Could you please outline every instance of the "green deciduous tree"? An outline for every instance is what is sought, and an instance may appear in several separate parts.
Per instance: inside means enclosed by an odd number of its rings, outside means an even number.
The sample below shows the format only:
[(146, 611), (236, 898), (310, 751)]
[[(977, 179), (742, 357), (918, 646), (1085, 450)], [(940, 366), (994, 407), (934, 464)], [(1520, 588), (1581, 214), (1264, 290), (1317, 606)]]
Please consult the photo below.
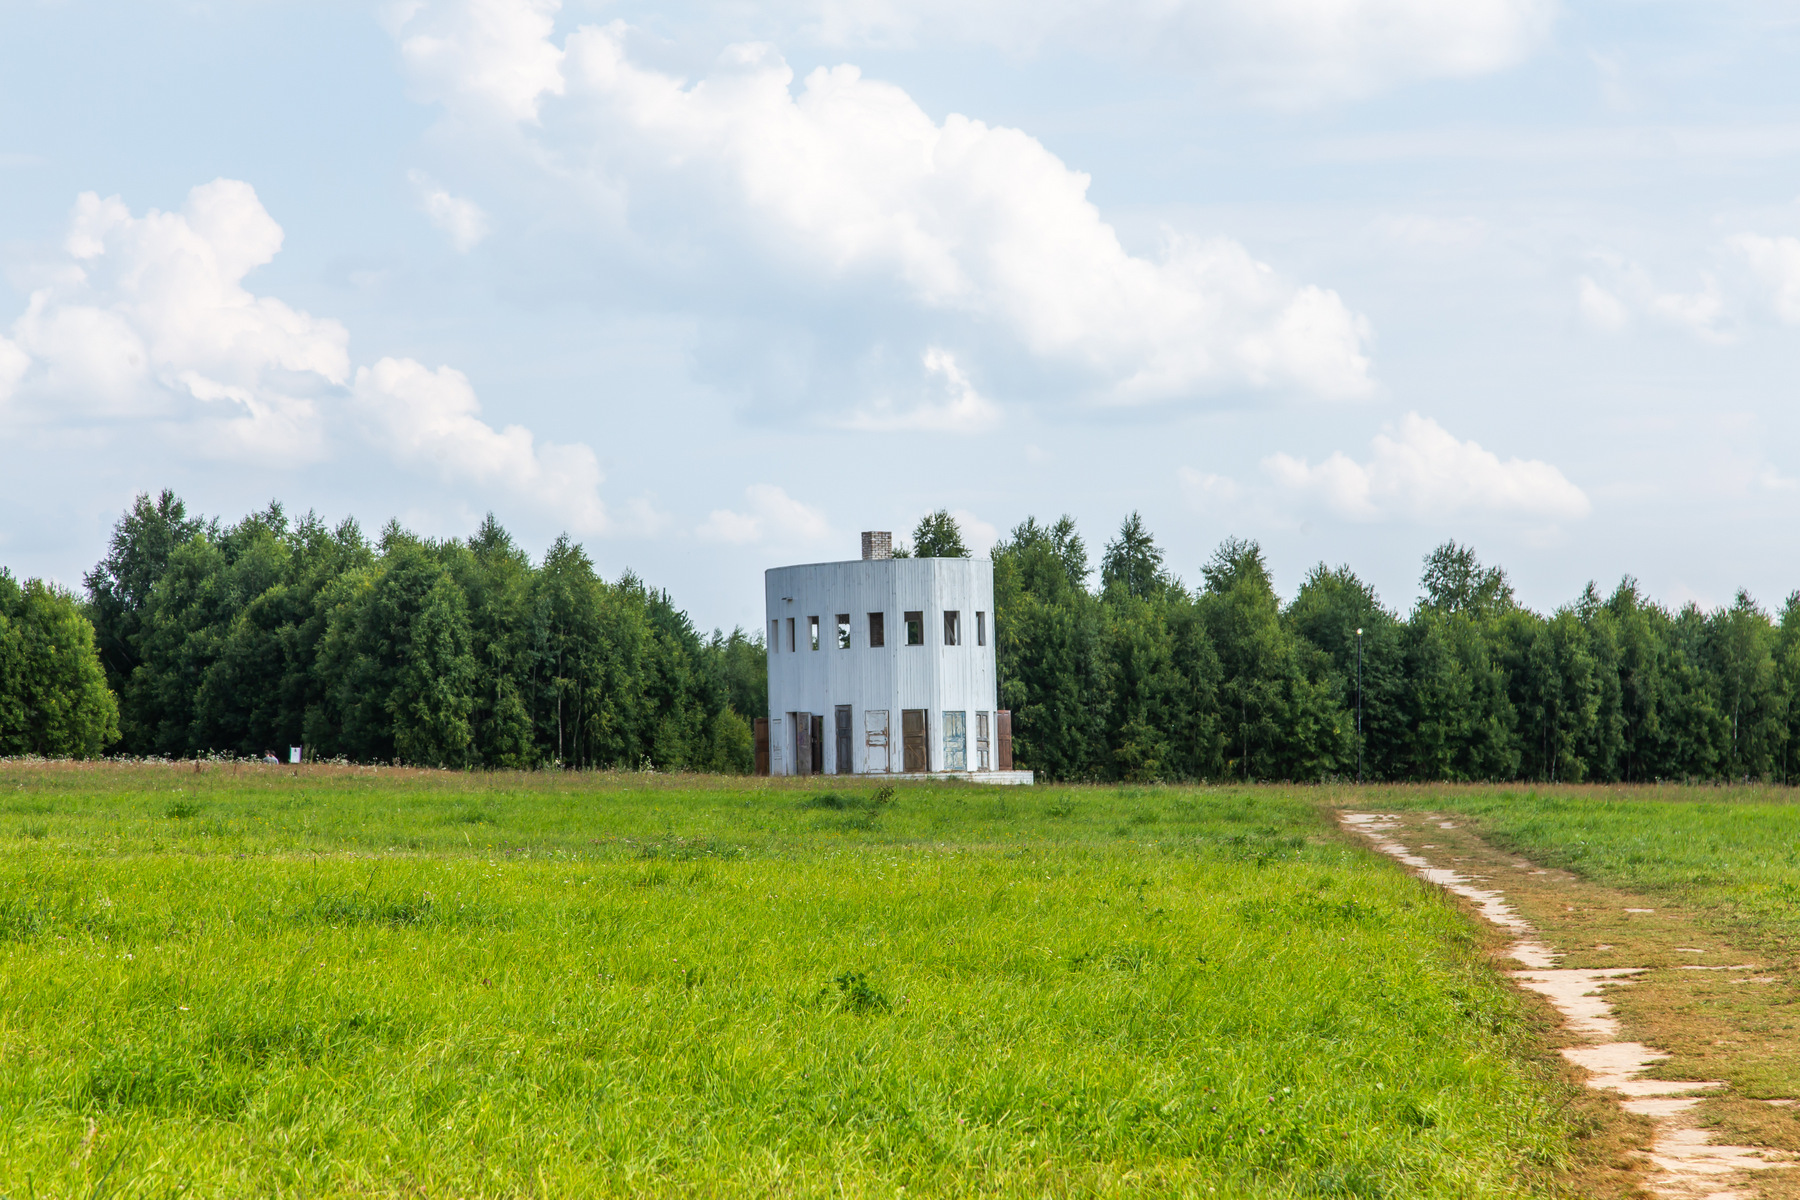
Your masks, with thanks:
[(70, 594), (34, 578), (20, 586), (9, 573), (0, 568), (0, 756), (25, 755), (84, 758), (98, 757), (118, 736), (117, 707), (98, 654), (92, 624)]
[(971, 556), (964, 542), (959, 525), (947, 509), (939, 509), (921, 518), (914, 531), (910, 554), (915, 557), (927, 558), (931, 557), (964, 558)]

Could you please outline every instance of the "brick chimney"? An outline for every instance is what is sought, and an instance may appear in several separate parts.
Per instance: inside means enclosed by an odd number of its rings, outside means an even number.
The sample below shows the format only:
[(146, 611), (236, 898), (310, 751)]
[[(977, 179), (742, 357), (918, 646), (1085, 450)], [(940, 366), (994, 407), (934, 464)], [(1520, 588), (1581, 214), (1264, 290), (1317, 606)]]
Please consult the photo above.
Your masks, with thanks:
[(861, 534), (862, 560), (883, 560), (892, 558), (892, 536), (890, 531), (866, 531)]

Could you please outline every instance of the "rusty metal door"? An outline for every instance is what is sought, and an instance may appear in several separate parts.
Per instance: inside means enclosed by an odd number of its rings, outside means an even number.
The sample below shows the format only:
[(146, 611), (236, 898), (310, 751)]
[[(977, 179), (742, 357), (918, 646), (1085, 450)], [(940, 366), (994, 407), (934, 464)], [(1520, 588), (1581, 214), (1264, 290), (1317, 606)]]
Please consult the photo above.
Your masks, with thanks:
[(840, 774), (854, 774), (853, 750), (852, 705), (837, 705), (835, 711), (836, 772)]
[(902, 710), (903, 760), (903, 770), (909, 773), (929, 771), (926, 710)]
[(891, 771), (889, 739), (889, 710), (865, 710), (866, 746), (866, 773), (885, 774)]
[(1013, 757), (1011, 715), (1010, 710), (998, 710), (996, 714), (996, 731), (998, 746), (998, 759), (997, 768), (1002, 771), (1013, 771)]
[(823, 774), (824, 720), (822, 715), (814, 714), (811, 718), (811, 774)]
[(758, 776), (768, 776), (770, 772), (770, 731), (768, 718), (753, 718), (754, 758), (754, 773)]

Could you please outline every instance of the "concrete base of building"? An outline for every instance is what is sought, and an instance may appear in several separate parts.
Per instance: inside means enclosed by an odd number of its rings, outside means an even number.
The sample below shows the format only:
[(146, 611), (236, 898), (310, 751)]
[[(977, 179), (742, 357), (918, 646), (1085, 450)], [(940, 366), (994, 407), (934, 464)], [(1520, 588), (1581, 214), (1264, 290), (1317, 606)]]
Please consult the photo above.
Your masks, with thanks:
[(956, 780), (994, 785), (1034, 785), (1034, 772), (1030, 770), (1012, 770), (1008, 771), (957, 771), (872, 774), (856, 776), (863, 779), (881, 779), (893, 781)]

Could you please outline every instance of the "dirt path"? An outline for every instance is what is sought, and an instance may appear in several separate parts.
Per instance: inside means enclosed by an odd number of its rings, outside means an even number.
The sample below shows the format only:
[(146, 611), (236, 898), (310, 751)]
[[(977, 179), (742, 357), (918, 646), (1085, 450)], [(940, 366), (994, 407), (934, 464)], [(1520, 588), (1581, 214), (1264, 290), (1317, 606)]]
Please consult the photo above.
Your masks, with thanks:
[[(1639, 1186), (1653, 1195), (1698, 1200), (1743, 1200), (1796, 1194), (1800, 1172), (1785, 1170), (1797, 1157), (1775, 1147), (1800, 1148), (1800, 1133), (1787, 1095), (1746, 1095), (1780, 1089), (1781, 1066), (1755, 1054), (1709, 1056), (1697, 1044), (1709, 1032), (1715, 1047), (1737, 1045), (1730, 1034), (1778, 1032), (1764, 1011), (1793, 1003), (1783, 992), (1765, 1004), (1736, 1004), (1745, 987), (1767, 989), (1779, 981), (1742, 956), (1729, 955), (1682, 913), (1657, 913), (1654, 906), (1492, 850), (1454, 820), (1432, 815), (1345, 812), (1340, 821), (1423, 878), (1469, 901), (1488, 920), (1513, 936), (1505, 954), (1522, 968), (1509, 972), (1520, 985), (1547, 998), (1562, 1017), (1570, 1043), (1560, 1054), (1585, 1072), (1588, 1088), (1618, 1095), (1621, 1108), (1653, 1122)], [(1715, 1056), (1733, 1079), (1708, 1078), (1690, 1068)], [(1628, 1041), (1617, 1001), (1647, 993), (1651, 1003), (1631, 1006)], [(1731, 1136), (1748, 1130), (1757, 1144), (1733, 1144)], [(1789, 1056), (1800, 1053), (1791, 1034), (1782, 1039)], [(1672, 1042), (1684, 1044), (1679, 1064), (1666, 1047)]]

